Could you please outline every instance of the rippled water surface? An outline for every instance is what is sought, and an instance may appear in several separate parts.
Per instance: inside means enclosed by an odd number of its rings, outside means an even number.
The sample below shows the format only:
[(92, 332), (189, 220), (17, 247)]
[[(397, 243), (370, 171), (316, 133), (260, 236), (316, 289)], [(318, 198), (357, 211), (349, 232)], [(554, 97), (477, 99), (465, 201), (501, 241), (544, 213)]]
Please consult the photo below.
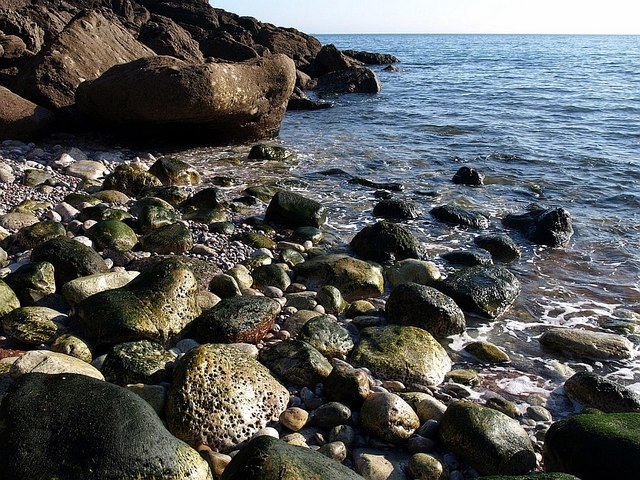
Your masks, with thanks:
[[(575, 236), (565, 251), (537, 248), (515, 235), (524, 248), (522, 260), (510, 267), (523, 283), (522, 295), (504, 317), (492, 323), (471, 319), (466, 337), (452, 340), (451, 348), (459, 349), (469, 337), (487, 339), (506, 347), (516, 361), (508, 368), (483, 372), (500, 392), (517, 397), (553, 390), (562, 380), (562, 365), (579, 369), (592, 368), (638, 387), (640, 383), (640, 362), (636, 360), (603, 364), (571, 362), (540, 349), (537, 339), (548, 325), (596, 329), (610, 328), (621, 307), (640, 312), (640, 37), (572, 36), (382, 35), (320, 36), (320, 41), (340, 47), (394, 54), (401, 59), (398, 72), (385, 72), (376, 67), (384, 88), (379, 95), (350, 95), (331, 97), (336, 106), (330, 110), (287, 113), (279, 140), (296, 153), (295, 159), (285, 165), (272, 162), (257, 164), (240, 160), (249, 147), (222, 151), (197, 150), (190, 152), (191, 161), (207, 168), (210, 176), (232, 172), (247, 182), (282, 182), (324, 202), (331, 212), (329, 231), (346, 242), (364, 225), (373, 221), (374, 190), (349, 184), (344, 177), (319, 175), (319, 171), (335, 167), (376, 182), (400, 182), (406, 187), (400, 195), (418, 202), (424, 215), (409, 224), (442, 267), (437, 254), (470, 245), (477, 232), (449, 228), (433, 220), (428, 213), (432, 207), (451, 202), (490, 214), (492, 231), (503, 232), (500, 220), (506, 213), (521, 212), (531, 203), (568, 208), (574, 219)], [(486, 175), (485, 188), (454, 186), (450, 179), (461, 165), (470, 165)], [(632, 334), (629, 338), (638, 346), (640, 341)]]

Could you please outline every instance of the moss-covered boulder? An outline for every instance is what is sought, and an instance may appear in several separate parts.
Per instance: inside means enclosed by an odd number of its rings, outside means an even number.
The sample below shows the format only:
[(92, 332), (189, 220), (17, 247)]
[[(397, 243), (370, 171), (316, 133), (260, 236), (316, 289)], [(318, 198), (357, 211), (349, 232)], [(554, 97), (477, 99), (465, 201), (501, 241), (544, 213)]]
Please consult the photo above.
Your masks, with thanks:
[(395, 324), (419, 327), (426, 330), (437, 338), (440, 338), (464, 332), (466, 327), (465, 317), (462, 311), (452, 299), (434, 288), (413, 283), (405, 283), (394, 288), (391, 293), (385, 306), (387, 318), (390, 323)]
[(319, 227), (325, 224), (327, 220), (327, 215), (325, 207), (317, 201), (307, 198), (299, 194), (288, 191), (278, 191), (271, 200), (265, 214), (265, 221), (272, 222), (285, 226), (292, 227), (300, 227), (304, 226)]
[(209, 225), (210, 224), (222, 222), (227, 222), (229, 218), (225, 209), (221, 207), (213, 209), (190, 209), (184, 212), (183, 219)]
[(150, 167), (148, 172), (156, 177), (161, 181), (163, 185), (171, 186), (175, 185), (180, 186), (191, 186), (198, 185), (201, 181), (201, 177), (194, 167), (183, 161), (173, 157), (161, 157)]
[(438, 289), (453, 299), (464, 311), (488, 318), (496, 318), (503, 314), (516, 299), (520, 292), (521, 287), (519, 281), (510, 271), (503, 267), (495, 266), (479, 266), (467, 268), (454, 273), (437, 285)]
[(53, 238), (66, 235), (66, 231), (62, 223), (53, 221), (43, 221), (32, 225), (21, 228), (16, 235), (16, 243), (21, 251), (32, 249), (33, 247)]
[(179, 218), (178, 214), (173, 206), (165, 200), (155, 197), (146, 197), (139, 200), (132, 206), (131, 211), (137, 218), (137, 223), (138, 227), (142, 233), (147, 233), (158, 228), (175, 223)]
[(518, 422), (495, 410), (466, 401), (460, 401), (450, 404), (440, 421), (439, 438), (444, 446), (455, 453), (460, 459), (474, 468), (482, 475), (503, 474), (510, 475), (526, 473), (536, 467), (536, 458), (534, 450), (528, 435)]
[(9, 312), (21, 306), (18, 298), (10, 286), (0, 279), (0, 316), (3, 316)]
[(269, 436), (261, 436), (252, 440), (236, 455), (225, 469), (220, 480), (271, 480), (276, 478), (283, 480), (362, 480), (362, 477), (346, 467), (322, 454), (306, 448), (290, 445), (283, 441)]
[(61, 290), (61, 294), (69, 305), (74, 306), (83, 300), (94, 294), (104, 291), (123, 287), (139, 275), (139, 272), (133, 271), (119, 271), (117, 272), (111, 272), (96, 274), (78, 278), (70, 281), (64, 284)]
[(352, 240), (350, 244), (355, 253), (366, 260), (382, 261), (393, 260), (401, 260), (410, 258), (419, 259), (423, 256), (423, 248), (413, 234), (406, 228), (397, 224), (385, 221), (381, 221), (373, 225), (368, 226), (362, 229)]
[(333, 254), (331, 255), (324, 255), (316, 257), (294, 267), (298, 281), (306, 285), (309, 289), (317, 290), (324, 285), (332, 285), (339, 289), (345, 299), (350, 302), (355, 300), (380, 296), (384, 291), (384, 281), (381, 267), (346, 255)]
[(351, 363), (355, 366), (367, 367), (377, 377), (399, 380), (408, 384), (438, 385), (443, 381), (446, 374), (451, 368), (451, 360), (442, 346), (426, 331), (417, 327), (392, 325), (385, 327), (371, 327), (363, 329), (360, 333), (359, 342), (350, 355)]
[(465, 345), (464, 350), (482, 362), (491, 363), (506, 363), (510, 362), (510, 358), (508, 354), (492, 343), (483, 341), (476, 341)]
[(38, 262), (36, 263), (28, 263), (22, 266), (5, 278), (6, 283), (15, 291), (22, 305), (28, 306), (34, 305), (44, 298), (56, 292), (54, 266), (49, 262)]
[(279, 303), (269, 298), (260, 296), (232, 296), (224, 299), (210, 309), (204, 312), (192, 323), (192, 337), (201, 343), (257, 343), (262, 340), (267, 333), (273, 326), (281, 308)]
[(263, 349), (260, 352), (260, 361), (276, 374), (287, 382), (302, 386), (314, 385), (320, 382), (330, 374), (332, 367), (328, 360), (317, 350), (309, 344), (300, 340), (286, 340), (284, 341)]
[(56, 286), (59, 288), (67, 282), (76, 278), (94, 274), (107, 272), (108, 268), (101, 256), (91, 248), (76, 241), (61, 236), (52, 239), (35, 247), (32, 252), (31, 257), (31, 262), (50, 262), (54, 267)]
[(5, 334), (12, 338), (31, 345), (50, 344), (54, 341), (56, 337), (66, 332), (67, 316), (55, 310), (46, 307), (30, 306), (15, 309), (2, 317), (2, 326)]
[(328, 315), (320, 315), (311, 319), (303, 325), (298, 336), (298, 340), (303, 340), (311, 345), (327, 358), (345, 358), (354, 347), (353, 341), (349, 332), (332, 317)]
[(607, 413), (636, 412), (640, 413), (640, 394), (629, 388), (613, 380), (604, 377), (593, 372), (581, 372), (575, 374), (564, 383), (564, 391), (566, 395), (574, 401), (586, 408), (594, 408)]
[(155, 384), (170, 380), (170, 375), (176, 356), (157, 343), (144, 340), (141, 341), (123, 343), (114, 346), (107, 355), (101, 369), (107, 381), (123, 386), (139, 383), (146, 384)]
[(607, 479), (618, 480), (635, 478), (640, 470), (640, 413), (612, 413), (608, 414), (582, 414), (553, 424), (545, 436), (544, 455), (545, 470), (552, 472), (565, 472), (576, 476), (583, 480), (594, 480)]
[(100, 292), (85, 299), (78, 304), (76, 311), (79, 321), (79, 325), (88, 339), (100, 344), (113, 344), (146, 339), (164, 344), (176, 338), (201, 312), (197, 301), (198, 285), (196, 279), (190, 268), (177, 258), (168, 257), (152, 265), (124, 287)]
[(194, 242), (193, 237), (189, 229), (181, 223), (175, 223), (173, 224), (164, 226), (156, 229), (145, 235), (141, 240), (142, 248), (146, 251), (161, 254), (180, 254), (188, 252), (193, 248)]
[(194, 446), (205, 445), (224, 452), (231, 450), (250, 438), (260, 429), (277, 420), (287, 406), (289, 399), (289, 391), (273, 377), (267, 368), (235, 346), (206, 344), (190, 350), (177, 364), (167, 400), (166, 415), (169, 430), (179, 438)]
[(465, 209), (455, 205), (448, 204), (433, 208), (430, 212), (433, 217), (440, 221), (453, 225), (483, 229), (488, 228), (489, 224), (487, 216), (477, 212)]
[(103, 183), (103, 189), (108, 190), (116, 190), (122, 192), (131, 197), (136, 197), (143, 193), (150, 188), (162, 186), (162, 182), (155, 176), (143, 170), (134, 168), (130, 165), (118, 165), (111, 174), (107, 175)]
[(208, 465), (195, 451), (169, 433), (151, 407), (141, 398), (121, 387), (81, 375), (70, 374), (50, 375), (33, 373), (22, 377), (16, 381), (0, 406), (0, 421), (3, 425), (0, 435), (0, 462), (3, 466), (3, 477), (16, 479), (57, 478), (71, 480), (179, 478), (193, 480), (208, 480), (212, 478)]
[(285, 270), (280, 266), (276, 264), (272, 264), (268, 265), (264, 265), (256, 268), (252, 271), (252, 276), (254, 280), (254, 286), (260, 289), (263, 289), (270, 286), (276, 287), (284, 291), (288, 288), (291, 283), (291, 279)]
[(100, 250), (111, 249), (122, 251), (129, 251), (137, 244), (138, 240), (134, 230), (128, 225), (118, 220), (105, 220), (97, 223), (87, 231), (87, 235), (95, 244)]

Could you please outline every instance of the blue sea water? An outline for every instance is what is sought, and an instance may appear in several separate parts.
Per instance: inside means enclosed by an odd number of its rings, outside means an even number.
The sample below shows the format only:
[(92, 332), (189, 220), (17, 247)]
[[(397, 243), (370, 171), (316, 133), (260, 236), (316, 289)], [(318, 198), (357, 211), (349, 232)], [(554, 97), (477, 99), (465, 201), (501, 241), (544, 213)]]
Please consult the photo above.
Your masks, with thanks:
[[(401, 60), (395, 73), (375, 67), (383, 86), (378, 95), (354, 94), (329, 97), (335, 108), (311, 112), (288, 112), (283, 123), (279, 140), (298, 155), (288, 164), (249, 165), (233, 159), (237, 151), (220, 155), (209, 166), (212, 175), (232, 164), (235, 174), (256, 181), (276, 181), (320, 199), (330, 209), (329, 231), (345, 243), (366, 224), (375, 222), (370, 210), (377, 201), (372, 189), (348, 184), (344, 178), (321, 175), (317, 172), (336, 167), (377, 182), (400, 182), (406, 187), (401, 196), (418, 202), (424, 214), (408, 225), (428, 247), (430, 257), (444, 269), (450, 268), (438, 258), (439, 253), (471, 246), (477, 232), (451, 228), (434, 221), (427, 212), (435, 206), (451, 202), (486, 213), (491, 217), (490, 232), (504, 232), (500, 219), (509, 213), (522, 212), (532, 203), (565, 207), (573, 216), (575, 232), (571, 245), (563, 251), (536, 247), (516, 236), (523, 246), (522, 260), (510, 267), (524, 285), (519, 299), (504, 317), (494, 322), (470, 321), (467, 334), (450, 341), (453, 352), (470, 339), (487, 339), (505, 347), (515, 359), (510, 367), (483, 372), (504, 395), (523, 396), (551, 391), (562, 382), (565, 364), (577, 370), (594, 369), (640, 389), (640, 362), (636, 360), (600, 363), (566, 360), (563, 356), (543, 351), (536, 340), (550, 325), (627, 334), (638, 348), (640, 325), (628, 311), (640, 312), (640, 36), (404, 35), (319, 35), (321, 42), (342, 48), (394, 54)], [(452, 185), (451, 178), (461, 165), (471, 166), (486, 175), (485, 188), (472, 188)]]

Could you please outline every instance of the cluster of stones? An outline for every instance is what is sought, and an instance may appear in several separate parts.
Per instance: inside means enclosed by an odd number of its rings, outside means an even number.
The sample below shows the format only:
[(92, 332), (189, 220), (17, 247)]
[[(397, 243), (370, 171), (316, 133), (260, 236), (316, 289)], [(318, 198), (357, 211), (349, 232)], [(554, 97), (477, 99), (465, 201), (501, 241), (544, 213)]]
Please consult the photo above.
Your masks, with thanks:
[(375, 73), (364, 64), (398, 62), (394, 57), (363, 52), (342, 53), (332, 45), (323, 47), (317, 39), (296, 30), (280, 28), (214, 8), (205, 0), (174, 1), (170, 0), (82, 0), (73, 2), (45, 0), (16, 0), (14, 6), (0, 7), (0, 140), (11, 139), (30, 140), (53, 129), (83, 127), (91, 120), (95, 128), (110, 126), (123, 134), (135, 127), (138, 136), (145, 133), (173, 139), (174, 143), (188, 139), (221, 144), (274, 137), (278, 133), (285, 109), (313, 109), (329, 107), (331, 103), (310, 100), (304, 90), (316, 90), (321, 93), (379, 92), (380, 83)]
[[(7, 478), (103, 478), (107, 471), (115, 478), (243, 479), (248, 478), (411, 478), (415, 479), (520, 478), (544, 464), (547, 478), (616, 478), (638, 471), (640, 397), (629, 389), (594, 374), (576, 374), (564, 384), (565, 394), (591, 412), (552, 424), (551, 413), (539, 405), (524, 410), (497, 395), (482, 404), (465, 399), (482, 378), (471, 370), (455, 370), (443, 340), (466, 330), (466, 317), (497, 319), (518, 298), (519, 281), (504, 265), (518, 257), (518, 247), (506, 234), (478, 236), (476, 242), (493, 261), (464, 267), (445, 278), (435, 264), (425, 260), (421, 246), (407, 227), (385, 220), (366, 227), (350, 242), (355, 255), (331, 253), (321, 239), (328, 212), (320, 203), (291, 191), (252, 187), (236, 203), (219, 187), (199, 188), (200, 176), (189, 164), (170, 157), (128, 163), (76, 161), (66, 152), (41, 163), (3, 161), (0, 167), (8, 194), (19, 188), (31, 194), (0, 217), (2, 275), (0, 282), (0, 320), (5, 338), (0, 341), (0, 458)], [(539, 341), (582, 358), (602, 360), (625, 358), (632, 345), (620, 336), (551, 329)], [(470, 342), (464, 352), (481, 365), (509, 362), (509, 355), (491, 343)], [(534, 212), (517, 218), (527, 238), (567, 238), (559, 229), (535, 237), (547, 213)], [(238, 214), (251, 191), (269, 203), (261, 217), (242, 218)], [(386, 200), (373, 211), (380, 217), (385, 212), (414, 212), (413, 205)], [(252, 158), (287, 156), (281, 147), (258, 145), (249, 153)], [(6, 141), (6, 152), (24, 155), (31, 147)], [(220, 259), (230, 244), (235, 245), (236, 261)]]

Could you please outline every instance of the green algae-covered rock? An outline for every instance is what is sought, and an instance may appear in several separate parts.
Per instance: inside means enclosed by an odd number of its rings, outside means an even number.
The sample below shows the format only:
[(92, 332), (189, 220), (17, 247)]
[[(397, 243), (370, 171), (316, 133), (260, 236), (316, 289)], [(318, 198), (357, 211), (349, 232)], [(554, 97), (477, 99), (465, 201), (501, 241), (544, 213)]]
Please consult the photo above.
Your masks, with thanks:
[(413, 326), (422, 328), (438, 338), (461, 333), (465, 331), (466, 325), (464, 314), (452, 299), (434, 288), (414, 283), (404, 283), (393, 289), (386, 303), (385, 308), (388, 321), (393, 324)]
[(103, 189), (108, 190), (116, 190), (122, 192), (131, 197), (136, 197), (150, 188), (162, 186), (161, 181), (155, 176), (145, 171), (137, 169), (125, 164), (117, 166), (113, 172), (106, 177), (103, 183)]
[(102, 221), (105, 220), (116, 220), (123, 221), (132, 218), (131, 214), (125, 210), (117, 208), (111, 208), (104, 204), (100, 204), (83, 208), (77, 217), (77, 220), (84, 222), (88, 220)]
[(236, 279), (230, 275), (224, 274), (218, 274), (212, 278), (209, 284), (208, 290), (223, 299), (235, 296), (239, 296), (242, 294)]
[(384, 290), (384, 282), (381, 267), (346, 255), (324, 255), (316, 257), (294, 267), (298, 282), (305, 284), (309, 289), (317, 290), (324, 285), (332, 285), (339, 289), (345, 299), (350, 302), (355, 300), (380, 296)]
[(56, 337), (66, 332), (67, 329), (65, 325), (67, 316), (55, 310), (46, 307), (30, 306), (15, 309), (2, 317), (2, 326), (6, 334), (12, 338), (31, 345), (50, 344), (54, 341)]
[(464, 269), (454, 273), (436, 287), (450, 297), (461, 307), (463, 311), (479, 315), (488, 318), (496, 318), (503, 314), (516, 299), (520, 292), (520, 282), (510, 271), (501, 266), (477, 266)]
[(359, 342), (352, 352), (350, 358), (353, 365), (368, 368), (377, 377), (399, 380), (408, 384), (439, 385), (444, 379), (445, 375), (451, 368), (451, 360), (442, 346), (426, 331), (419, 328), (408, 326), (393, 326), (383, 327), (371, 327), (363, 329), (360, 333)]
[(255, 197), (265, 202), (271, 200), (281, 189), (273, 186), (263, 185), (248, 186), (243, 192), (247, 195)]
[(467, 344), (464, 348), (464, 350), (482, 362), (491, 363), (506, 363), (510, 362), (510, 358), (508, 354), (495, 345), (491, 343), (483, 341), (478, 341)]
[(148, 190), (146, 195), (163, 200), (174, 207), (178, 207), (184, 203), (189, 197), (189, 193), (187, 189), (176, 186), (170, 186), (166, 187), (155, 187)]
[(225, 209), (221, 207), (213, 209), (192, 209), (185, 211), (182, 219), (205, 224), (224, 222), (228, 221), (228, 216)]
[(255, 268), (252, 273), (252, 276), (254, 280), (254, 285), (258, 288), (263, 289), (270, 286), (276, 287), (284, 291), (288, 288), (291, 283), (291, 279), (285, 270), (281, 266), (274, 264), (265, 265)]
[(268, 236), (258, 232), (246, 231), (238, 235), (236, 239), (254, 248), (266, 248), (270, 249), (275, 247), (276, 243), (270, 238)]
[(235, 346), (207, 344), (191, 349), (177, 364), (167, 400), (166, 415), (169, 430), (179, 438), (194, 446), (205, 445), (223, 452), (232, 450), (271, 422), (277, 421), (281, 413), (286, 409), (289, 399), (289, 391), (273, 377), (267, 368)]
[(285, 226), (292, 227), (300, 227), (304, 226), (319, 227), (325, 224), (327, 220), (326, 209), (318, 202), (293, 192), (287, 191), (279, 191), (271, 200), (265, 214), (265, 221), (272, 222)]
[(134, 230), (126, 224), (117, 220), (105, 220), (97, 223), (87, 231), (87, 235), (96, 245), (101, 250), (110, 248), (122, 251), (129, 251), (137, 244), (138, 240)]
[(260, 361), (276, 374), (288, 382), (302, 386), (314, 385), (319, 382), (330, 374), (332, 367), (328, 360), (324, 356), (308, 343), (300, 340), (286, 340), (266, 348), (260, 350)]
[(344, 299), (339, 289), (331, 285), (324, 285), (318, 290), (316, 300), (324, 308), (326, 313), (338, 315), (344, 312), (349, 306), (349, 305)]
[(204, 312), (194, 321), (192, 326), (193, 338), (202, 343), (258, 343), (273, 326), (281, 308), (279, 303), (267, 297), (255, 296), (232, 296), (224, 299), (210, 309)]
[(94, 274), (107, 272), (108, 268), (101, 256), (91, 248), (76, 241), (61, 236), (52, 239), (34, 248), (31, 255), (31, 262), (50, 262), (54, 267), (56, 283), (58, 289), (67, 282), (76, 278)]
[(197, 301), (198, 286), (194, 274), (186, 264), (174, 257), (168, 257), (152, 265), (124, 287), (100, 292), (85, 299), (78, 304), (76, 311), (80, 325), (88, 339), (100, 344), (113, 344), (146, 339), (165, 344), (178, 336), (200, 313)]
[(0, 279), (0, 316), (4, 316), (6, 314), (19, 307), (20, 307), (20, 302), (18, 298), (12, 289), (4, 281)]
[(201, 181), (201, 175), (189, 164), (176, 158), (170, 157), (162, 157), (155, 162), (149, 169), (149, 173), (155, 176), (165, 185), (171, 186), (175, 185), (182, 186), (191, 186), (198, 185)]
[(575, 374), (564, 383), (564, 390), (566, 395), (573, 400), (581, 404), (586, 408), (594, 408), (607, 413), (640, 412), (640, 395), (633, 390), (619, 383), (592, 372), (581, 372)]
[(582, 414), (553, 424), (545, 436), (544, 453), (545, 470), (572, 474), (583, 480), (598, 480), (605, 479), (618, 480), (636, 478), (640, 469), (640, 413), (612, 413), (608, 414)]
[(467, 401), (458, 401), (449, 405), (440, 422), (439, 437), (444, 446), (455, 453), (460, 459), (474, 468), (482, 475), (503, 474), (510, 475), (526, 473), (536, 467), (536, 456), (527, 433), (518, 422), (499, 412)]
[(397, 224), (385, 221), (381, 221), (373, 225), (370, 225), (362, 229), (352, 240), (350, 244), (354, 252), (359, 256), (367, 260), (381, 261), (394, 260), (401, 260), (409, 258), (419, 259), (423, 256), (422, 248), (415, 236), (407, 229)]
[(362, 480), (362, 477), (346, 467), (322, 454), (306, 448), (290, 445), (281, 440), (266, 436), (259, 436), (251, 441), (234, 456), (222, 475), (221, 480), (271, 480), (275, 479), (288, 480)]
[(248, 155), (248, 159), (253, 160), (284, 160), (293, 154), (284, 147), (280, 146), (263, 144), (257, 144), (252, 147)]
[(321, 315), (311, 319), (305, 323), (300, 331), (298, 338), (310, 344), (327, 358), (345, 358), (353, 348), (354, 344), (348, 331), (329, 315)]
[(142, 233), (147, 233), (161, 227), (173, 224), (179, 219), (178, 214), (173, 206), (165, 200), (155, 197), (146, 197), (139, 200), (132, 206), (131, 211), (137, 218), (137, 225)]
[(162, 345), (146, 340), (115, 345), (107, 355), (101, 369), (107, 381), (123, 386), (136, 383), (155, 384), (170, 380), (170, 370), (167, 365), (176, 359), (175, 355), (167, 350)]
[(228, 204), (228, 197), (224, 190), (214, 187), (209, 187), (195, 193), (194, 195), (184, 202), (184, 207), (193, 207), (197, 209), (217, 209), (226, 207)]
[(329, 400), (340, 402), (355, 408), (359, 409), (363, 402), (370, 395), (370, 389), (369, 378), (363, 369), (357, 369), (345, 362), (338, 361), (334, 361), (332, 370), (328, 377), (323, 380), (324, 389), (324, 393)]
[(441, 278), (441, 274), (437, 266), (432, 262), (414, 259), (406, 259), (395, 263), (391, 266), (384, 270), (390, 284), (395, 287), (405, 283), (416, 283), (421, 285), (434, 286)]
[(32, 225), (21, 228), (17, 233), (16, 236), (17, 245), (23, 250), (27, 250), (31, 249), (37, 245), (53, 238), (66, 235), (66, 231), (64, 227), (60, 222), (50, 221), (43, 221)]
[(126, 205), (131, 199), (125, 194), (116, 190), (102, 190), (92, 194), (92, 197), (101, 201), (108, 204), (117, 205)]
[(188, 252), (192, 249), (194, 244), (193, 237), (189, 229), (181, 223), (175, 223), (173, 224), (164, 226), (156, 229), (147, 234), (141, 239), (141, 243), (144, 250), (160, 254), (180, 254)]
[(33, 305), (47, 296), (56, 292), (55, 276), (54, 267), (50, 262), (39, 262), (25, 264), (9, 275), (4, 279), (7, 283), (16, 293), (22, 305)]
[(208, 465), (194, 450), (171, 435), (151, 407), (141, 398), (121, 387), (81, 375), (70, 374), (50, 375), (36, 373), (23, 376), (15, 382), (0, 408), (0, 421), (3, 425), (0, 435), (0, 462), (3, 466), (3, 478), (19, 479), (54, 478), (69, 480), (163, 479), (208, 480), (212, 478)]

